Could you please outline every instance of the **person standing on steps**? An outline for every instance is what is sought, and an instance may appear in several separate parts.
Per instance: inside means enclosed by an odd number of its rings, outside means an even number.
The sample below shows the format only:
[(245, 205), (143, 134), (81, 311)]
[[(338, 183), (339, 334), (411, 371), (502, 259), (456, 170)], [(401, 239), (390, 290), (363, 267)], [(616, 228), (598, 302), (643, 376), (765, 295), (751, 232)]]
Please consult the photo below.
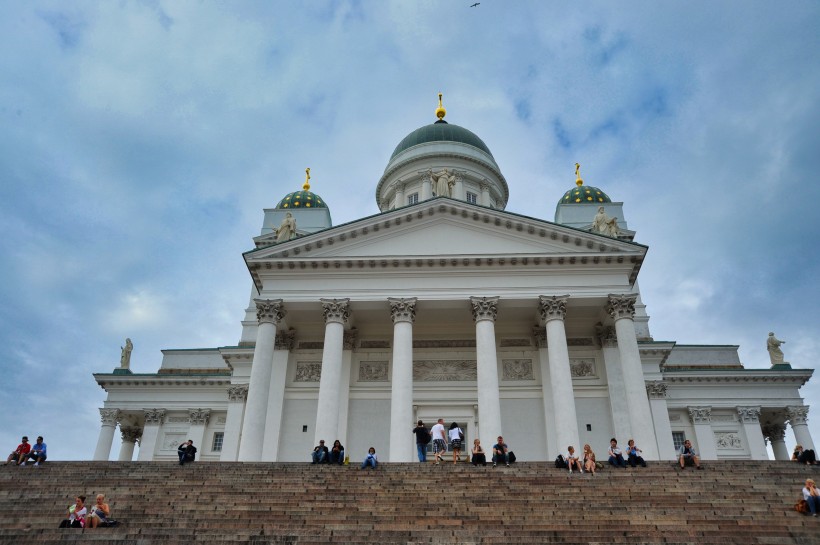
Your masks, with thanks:
[(453, 451), (453, 463), (457, 464), (461, 449), (461, 446), (464, 436), (463, 432), (456, 422), (453, 422), (450, 427), (448, 432), (450, 441), (452, 445)]
[(413, 430), (416, 440), (417, 451), (419, 462), (427, 462), (426, 452), (427, 446), (431, 439), (430, 433), (425, 426), (422, 420), (418, 420), (417, 425)]
[(438, 465), (447, 449), (447, 438), (443, 418), (439, 418), (436, 425), (434, 425), (431, 431), (433, 438), (433, 449), (435, 460), (435, 464)]

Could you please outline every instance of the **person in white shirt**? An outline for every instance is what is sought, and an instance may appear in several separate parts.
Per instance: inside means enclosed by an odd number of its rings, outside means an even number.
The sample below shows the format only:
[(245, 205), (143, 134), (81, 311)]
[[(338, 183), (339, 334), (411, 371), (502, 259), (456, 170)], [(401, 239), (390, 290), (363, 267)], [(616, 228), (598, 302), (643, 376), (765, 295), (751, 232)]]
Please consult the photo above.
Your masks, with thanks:
[(583, 469), (579, 457), (575, 453), (575, 448), (572, 445), (568, 446), (567, 462), (570, 475), (573, 471), (573, 468), (577, 469), (579, 472), (583, 473)]
[(453, 451), (453, 463), (457, 465), (458, 458), (460, 454), (461, 449), (461, 445), (464, 437), (463, 432), (456, 422), (453, 422), (449, 429), (449, 439), (452, 445)]
[(447, 437), (444, 425), (444, 421), (441, 417), (437, 422), (437, 424), (433, 426), (431, 432), (433, 439), (433, 450), (435, 458), (435, 464), (438, 465), (447, 449)]

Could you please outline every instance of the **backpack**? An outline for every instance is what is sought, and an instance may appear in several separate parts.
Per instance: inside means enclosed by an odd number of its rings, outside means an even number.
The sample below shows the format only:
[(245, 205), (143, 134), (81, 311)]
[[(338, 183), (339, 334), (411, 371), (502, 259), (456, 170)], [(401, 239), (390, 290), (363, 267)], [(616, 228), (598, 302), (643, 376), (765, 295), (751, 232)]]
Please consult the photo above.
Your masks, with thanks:
[(564, 458), (563, 455), (559, 454), (556, 459), (555, 462), (555, 467), (561, 469), (565, 469), (568, 467), (567, 463)]
[(508, 451), (508, 457), (509, 463), (513, 463), (516, 461), (516, 457), (513, 451)]

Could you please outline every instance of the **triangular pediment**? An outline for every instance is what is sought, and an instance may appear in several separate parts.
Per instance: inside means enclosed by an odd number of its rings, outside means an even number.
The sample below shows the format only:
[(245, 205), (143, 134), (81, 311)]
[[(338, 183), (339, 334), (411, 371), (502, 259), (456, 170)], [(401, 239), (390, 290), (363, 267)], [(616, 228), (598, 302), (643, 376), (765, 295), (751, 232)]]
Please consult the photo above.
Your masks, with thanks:
[(289, 241), (258, 249), (245, 254), (247, 263), (279, 259), (362, 259), (395, 257), (406, 258), (449, 258), (461, 256), (559, 256), (617, 254), (643, 257), (647, 247), (638, 244), (607, 237), (537, 219), (482, 207), (448, 199), (435, 199), (420, 204), (362, 219)]

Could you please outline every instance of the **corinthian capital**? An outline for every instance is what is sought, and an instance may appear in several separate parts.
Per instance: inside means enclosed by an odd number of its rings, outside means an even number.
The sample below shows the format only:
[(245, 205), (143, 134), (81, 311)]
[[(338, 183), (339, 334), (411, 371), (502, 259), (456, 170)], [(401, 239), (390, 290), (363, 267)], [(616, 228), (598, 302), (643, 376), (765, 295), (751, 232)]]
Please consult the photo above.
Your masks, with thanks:
[(650, 382), (646, 382), (646, 389), (649, 399), (665, 399), (667, 390), (667, 384), (662, 381), (652, 381)]
[(760, 407), (736, 407), (737, 411), (740, 421), (744, 423), (758, 423), (761, 411)]
[(564, 295), (560, 296), (539, 296), (539, 312), (542, 320), (546, 321), (557, 320), (564, 320), (566, 313), (566, 307), (569, 295)]
[(142, 429), (135, 427), (128, 427), (122, 428), (121, 426), (121, 433), (122, 441), (125, 442), (136, 443), (141, 438), (142, 434)]
[(275, 337), (275, 350), (292, 350), (295, 344), (296, 332), (293, 328), (289, 330), (290, 331), (277, 333)]
[(189, 420), (190, 424), (195, 425), (205, 425), (208, 423), (210, 416), (210, 409), (189, 409)]
[(770, 423), (762, 427), (762, 432), (765, 438), (771, 443), (785, 440), (785, 430), (786, 432), (785, 424), (780, 424)]
[(711, 423), (711, 407), (688, 407), (689, 416), (693, 424), (706, 424)]
[(787, 415), (790, 425), (794, 426), (794, 425), (798, 424), (807, 424), (808, 418), (809, 406), (790, 406), (786, 408)]
[(166, 411), (163, 409), (144, 409), (144, 416), (145, 424), (153, 424), (158, 425), (162, 424), (165, 417)]
[(473, 319), (477, 322), (483, 320), (488, 320), (495, 321), (497, 316), (497, 305), (500, 297), (470, 297), (470, 301), (472, 309)]
[(247, 398), (249, 386), (247, 385), (233, 385), (229, 386), (227, 390), (229, 401), (238, 402), (244, 402)]
[(637, 298), (637, 294), (629, 294), (623, 295), (613, 294), (609, 294), (608, 298), (607, 311), (612, 318), (616, 320), (623, 318), (633, 319), (635, 314), (635, 305)]
[(335, 322), (337, 323), (346, 324), (350, 316), (349, 298), (339, 299), (323, 299), (319, 299), (322, 305), (324, 318), (327, 323)]
[(391, 316), (394, 324), (398, 322), (407, 322), (412, 323), (415, 321), (415, 317), (417, 298), (388, 298), (391, 312)]
[(257, 318), (259, 324), (266, 323), (270, 323), (276, 325), (285, 317), (286, 313), (282, 299), (254, 299), (257, 310)]
[(120, 416), (120, 409), (114, 409), (100, 408), (101, 423), (105, 426), (116, 426)]

